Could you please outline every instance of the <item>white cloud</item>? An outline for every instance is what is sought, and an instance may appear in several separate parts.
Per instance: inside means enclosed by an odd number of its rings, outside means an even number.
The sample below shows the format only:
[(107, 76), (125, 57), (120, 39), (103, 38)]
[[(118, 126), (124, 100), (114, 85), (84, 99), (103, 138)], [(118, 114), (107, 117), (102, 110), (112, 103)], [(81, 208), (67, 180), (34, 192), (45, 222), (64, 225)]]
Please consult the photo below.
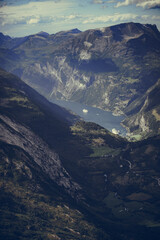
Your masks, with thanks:
[(0, 0), (0, 7), (3, 7), (7, 5), (22, 5), (26, 4), (30, 2), (44, 2), (48, 1), (59, 2), (62, 0)]
[(77, 17), (74, 15), (70, 15), (65, 18), (69, 19), (75, 19)]
[(32, 18), (28, 20), (27, 23), (28, 24), (35, 24), (39, 22), (41, 20), (38, 18)]
[(149, 1), (145, 1), (137, 3), (136, 7), (137, 6), (138, 6), (149, 9), (154, 8), (160, 8), (160, 0), (151, 0)]
[(53, 18), (59, 17), (62, 16), (62, 12), (66, 13), (69, 8), (73, 5), (73, 2), (63, 0), (59, 1), (51, 1), (47, 0), (49, 1), (37, 2), (30, 2), (26, 4), (14, 6), (15, 5), (6, 5), (1, 8), (0, 7), (0, 11), (1, 25), (3, 26), (7, 24), (12, 24), (23, 23), (31, 24), (41, 22), (46, 22), (51, 22)]
[(143, 15), (140, 17), (144, 20), (147, 20), (151, 18), (151, 16), (149, 15)]
[(159, 20), (160, 22), (160, 16), (152, 16), (152, 19), (155, 20)]
[(121, 2), (118, 2), (116, 5), (116, 7), (127, 6), (135, 4), (137, 7), (148, 8), (146, 9), (155, 8), (159, 8), (160, 6), (160, 0), (125, 0)]
[[(128, 6), (128, 5), (137, 4), (139, 1), (141, 1), (141, 0), (124, 0), (123, 2), (119, 2), (116, 4), (116, 7), (121, 7), (121, 6)], [(143, 1), (143, 0), (142, 1)]]
[(105, 2), (101, 0), (100, 0), (92, 0), (92, 3), (97, 4), (101, 4)]
[[(65, 21), (68, 21), (68, 20), (73, 20), (73, 19), (81, 18), (82, 16), (79, 15), (73, 15), (72, 13), (71, 15), (66, 15), (66, 16), (64, 16), (62, 18), (64, 18), (65, 19)], [(61, 18), (61, 17), (60, 18)]]
[(1, 15), (0, 21), (0, 25), (5, 26), (5, 25), (20, 24), (26, 24), (26, 23), (28, 19), (27, 19), (24, 17), (20, 17), (17, 19), (11, 16), (9, 17), (6, 15)]
[(113, 3), (117, 0), (92, 0), (91, 3), (96, 4), (104, 4)]
[(115, 13), (117, 14), (112, 15), (108, 15), (96, 17), (91, 17), (83, 21), (84, 24), (91, 23), (98, 23), (96, 22), (102, 23), (102, 22), (104, 23), (112, 21), (111, 22), (123, 21), (130, 20), (134, 20), (139, 16), (135, 14), (126, 13), (122, 14)]

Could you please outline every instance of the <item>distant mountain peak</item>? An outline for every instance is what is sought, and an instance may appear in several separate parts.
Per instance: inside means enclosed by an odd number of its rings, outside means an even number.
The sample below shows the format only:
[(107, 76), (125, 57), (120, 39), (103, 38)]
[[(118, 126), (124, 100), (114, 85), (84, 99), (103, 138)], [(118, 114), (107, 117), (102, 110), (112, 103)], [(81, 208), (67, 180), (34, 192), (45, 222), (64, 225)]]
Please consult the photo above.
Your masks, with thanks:
[(81, 31), (77, 28), (73, 29), (71, 29), (70, 32), (75, 33), (80, 33)]
[(156, 25), (155, 24), (151, 25), (153, 24), (144, 24), (132, 22), (128, 22), (126, 23), (122, 23), (115, 25), (114, 25), (109, 28), (113, 29), (118, 28), (123, 28), (130, 27), (131, 30), (134, 30), (135, 27), (139, 29), (143, 29), (144, 27), (147, 28), (145, 27), (152, 29), (152, 30), (155, 29), (153, 30), (157, 29), (158, 30)]
[(82, 32), (78, 29), (76, 28), (74, 29), (67, 30), (65, 31), (61, 31), (55, 34), (69, 35), (67, 34), (77, 34)]
[(7, 40), (11, 39), (11, 37), (2, 33), (1, 31), (0, 34), (0, 40)]
[(41, 31), (36, 34), (37, 35), (44, 36), (44, 37), (49, 35), (47, 32)]

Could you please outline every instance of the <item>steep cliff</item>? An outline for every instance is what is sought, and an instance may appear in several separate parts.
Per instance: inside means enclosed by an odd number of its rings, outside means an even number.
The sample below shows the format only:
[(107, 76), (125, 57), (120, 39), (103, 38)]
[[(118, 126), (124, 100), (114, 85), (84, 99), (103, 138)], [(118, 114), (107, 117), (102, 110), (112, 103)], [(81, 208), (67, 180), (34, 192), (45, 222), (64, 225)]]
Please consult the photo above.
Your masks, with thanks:
[(126, 110), (128, 117), (124, 120), (123, 124), (127, 127), (132, 137), (136, 136), (143, 137), (148, 137), (154, 135), (160, 134), (160, 107), (159, 103), (160, 89), (160, 79), (157, 83), (147, 90), (147, 91), (142, 97), (137, 99), (131, 103), (131, 105), (126, 108)]
[[(77, 198), (79, 189), (80, 191), (80, 186), (73, 182), (71, 178), (62, 165), (58, 155), (55, 151), (56, 146), (55, 142), (59, 142), (59, 138), (65, 137), (69, 134), (68, 125), (68, 121), (62, 118), (61, 115), (67, 117), (66, 113), (71, 116), (73, 116), (57, 106), (50, 104), (46, 100), (25, 84), (19, 79), (1, 70), (0, 74), (1, 92), (1, 112), (0, 117), (1, 125), (0, 127), (2, 135), (0, 136), (0, 140), (12, 145), (19, 147), (31, 156), (34, 160), (36, 164), (40, 166), (43, 171), (55, 182), (60, 186), (64, 188), (71, 196), (75, 196), (77, 191)], [(48, 144), (45, 143), (46, 138), (52, 138), (52, 145), (48, 145), (50, 140), (48, 140)], [(39, 105), (37, 107), (36, 101)]]

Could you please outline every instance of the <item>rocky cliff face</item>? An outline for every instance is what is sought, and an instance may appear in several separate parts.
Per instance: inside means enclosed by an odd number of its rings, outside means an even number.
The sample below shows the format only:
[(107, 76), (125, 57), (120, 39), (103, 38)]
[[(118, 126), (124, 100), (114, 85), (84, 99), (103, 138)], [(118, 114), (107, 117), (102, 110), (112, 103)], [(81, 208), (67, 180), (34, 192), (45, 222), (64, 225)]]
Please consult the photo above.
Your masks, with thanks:
[(157, 83), (147, 90), (146, 94), (145, 94), (140, 98), (132, 102), (131, 106), (127, 106), (129, 107), (125, 109), (128, 111), (129, 115), (124, 121), (123, 123), (128, 129), (132, 134), (131, 135), (135, 134), (140, 134), (143, 136), (148, 137), (154, 134), (155, 135), (160, 133), (160, 108), (159, 103), (160, 85), (160, 81), (157, 82)]
[[(19, 147), (32, 157), (34, 161), (50, 179), (63, 188), (67, 192), (75, 199), (79, 200), (83, 198), (80, 193), (81, 187), (76, 183), (75, 183), (71, 177), (61, 164), (61, 161), (53, 146), (51, 147), (44, 141), (39, 129), (36, 133), (34, 129), (29, 123), (33, 122), (37, 115), (38, 122), (36, 123), (41, 129), (41, 120), (42, 122), (42, 126), (45, 119), (45, 114), (43, 111), (39, 112), (39, 107), (36, 106), (34, 102), (34, 91), (29, 98), (27, 93), (31, 90), (28, 86), (23, 84), (19, 86), (20, 80), (15, 78), (11, 75), (1, 71), (0, 76), (2, 100), (1, 103), (0, 125), (0, 129), (1, 133), (0, 140), (12, 145)], [(48, 111), (51, 107), (47, 110), (44, 98), (44, 103), (40, 96), (37, 96), (41, 99), (42, 109), (44, 104), (45, 111)], [(65, 132), (65, 124), (67, 127), (67, 122), (66, 124), (65, 121), (61, 127)], [(25, 123), (25, 112), (26, 112), (28, 120)], [(47, 129), (50, 131), (54, 131), (54, 129)], [(19, 90), (23, 87), (23, 91)], [(52, 116), (52, 121), (54, 121), (53, 118), (53, 113)], [(18, 120), (19, 114), (21, 116)], [(33, 116), (33, 111), (34, 113), (35, 116)], [(54, 127), (57, 128), (57, 125)], [(35, 95), (36, 98), (36, 92)], [(65, 115), (65, 109), (64, 112)]]
[(46, 240), (50, 240), (54, 239), (59, 240), (71, 238), (78, 240), (80, 239), (85, 240), (95, 240), (99, 238), (99, 236), (103, 236), (103, 239), (108, 239), (107, 234), (97, 228), (88, 220), (84, 214), (77, 209), (65, 192), (50, 179), (47, 173), (45, 174), (41, 167), (36, 164), (31, 156), (21, 148), (14, 145), (8, 144), (0, 140), (0, 205), (1, 203), (0, 212), (1, 212), (0, 225), (1, 239), (36, 239), (40, 238)]
[(0, 137), (0, 140), (12, 145), (19, 147), (22, 149), (31, 156), (37, 165), (41, 168), (44, 173), (48, 175), (50, 179), (54, 181), (56, 183), (72, 196), (73, 198), (78, 200), (82, 200), (82, 196), (80, 196), (79, 192), (81, 188), (78, 184), (76, 184), (67, 172), (63, 167), (59, 158), (58, 154), (55, 153), (55, 151), (51, 150), (43, 140), (38, 136), (31, 131), (31, 130), (24, 126), (15, 122), (8, 118), (2, 115), (0, 115), (0, 122), (1, 120), (0, 130), (2, 134)]
[(159, 67), (158, 62), (160, 49), (159, 48), (160, 35), (156, 27), (149, 25), (143, 25), (130, 23), (108, 28), (87, 31), (79, 34), (75, 37), (71, 39), (63, 41), (61, 46), (56, 47), (59, 49), (52, 50), (48, 60), (36, 62), (24, 70), (22, 75), (22, 79), (36, 88), (37, 88), (50, 99), (55, 97), (61, 99), (68, 99), (94, 105), (104, 109), (113, 111), (120, 114), (125, 112), (125, 108), (134, 98), (143, 93), (153, 84), (157, 81), (159, 74)]

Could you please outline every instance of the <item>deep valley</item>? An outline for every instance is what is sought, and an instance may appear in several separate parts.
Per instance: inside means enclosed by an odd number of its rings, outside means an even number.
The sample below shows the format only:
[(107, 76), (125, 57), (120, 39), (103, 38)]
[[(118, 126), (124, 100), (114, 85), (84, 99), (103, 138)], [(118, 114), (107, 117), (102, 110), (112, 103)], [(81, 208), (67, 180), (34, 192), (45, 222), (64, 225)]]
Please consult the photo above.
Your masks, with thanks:
[[(35, 89), (51, 101), (56, 98), (57, 99), (69, 100), (82, 103), (111, 111), (117, 115), (126, 114), (126, 121), (123, 123), (128, 130), (132, 135), (141, 135), (141, 139), (149, 136), (153, 136), (159, 132), (159, 101), (154, 99), (153, 88), (158, 90), (160, 71), (160, 34), (155, 25), (132, 23), (126, 23), (100, 29), (91, 29), (81, 33), (77, 28), (67, 32), (60, 32), (56, 34), (49, 35), (42, 32), (22, 38), (17, 38), (13, 39), (7, 36), (2, 35), (0, 50), (1, 67), (19, 76), (25, 82)], [(147, 107), (151, 102), (152, 108)], [(133, 125), (130, 119), (134, 119)]]
[[(160, 232), (160, 111), (159, 93), (160, 89), (160, 34), (155, 25), (132, 23), (127, 23), (101, 29), (93, 29), (82, 32), (77, 29), (50, 35), (43, 32), (21, 38), (13, 38), (0, 34), (0, 164), (0, 240), (25, 240), (29, 239), (42, 240), (148, 240), (158, 240)], [(57, 105), (52, 103), (53, 99), (69, 100), (111, 111), (116, 115), (124, 115), (123, 126), (128, 130), (128, 137), (123, 137), (113, 133), (93, 122), (85, 122), (77, 115)]]

